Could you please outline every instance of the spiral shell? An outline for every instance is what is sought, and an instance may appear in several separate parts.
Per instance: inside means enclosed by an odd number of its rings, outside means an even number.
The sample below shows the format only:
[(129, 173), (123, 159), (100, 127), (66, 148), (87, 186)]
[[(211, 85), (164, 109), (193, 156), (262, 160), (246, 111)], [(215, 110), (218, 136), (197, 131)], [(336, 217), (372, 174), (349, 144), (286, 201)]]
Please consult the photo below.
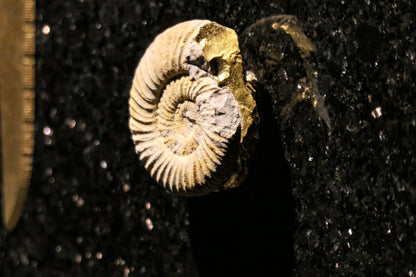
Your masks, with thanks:
[(171, 191), (183, 195), (198, 195), (238, 186), (247, 174), (249, 155), (256, 137), (255, 123), (257, 119), (256, 104), (252, 95), (254, 91), (245, 82), (241, 56), (239, 51), (237, 35), (233, 30), (207, 20), (193, 20), (178, 24), (159, 34), (145, 52), (136, 70), (130, 94), (130, 117), (129, 124), (136, 150), (143, 165), (155, 180)]

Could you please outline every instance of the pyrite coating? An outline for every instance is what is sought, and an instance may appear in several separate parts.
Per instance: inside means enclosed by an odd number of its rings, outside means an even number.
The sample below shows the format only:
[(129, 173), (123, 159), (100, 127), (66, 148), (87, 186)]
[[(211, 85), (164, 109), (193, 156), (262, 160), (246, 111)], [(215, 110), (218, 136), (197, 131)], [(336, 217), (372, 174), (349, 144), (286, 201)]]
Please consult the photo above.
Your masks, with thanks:
[(188, 196), (205, 194), (211, 192), (235, 187), (241, 184), (248, 171), (248, 162), (257, 137), (256, 123), (258, 119), (253, 88), (246, 82), (236, 32), (209, 20), (193, 20), (177, 24), (159, 34), (147, 49), (140, 61), (135, 73), (129, 99), (130, 115), (129, 124), (136, 151), (141, 162), (153, 178), (167, 189), (175, 193)]

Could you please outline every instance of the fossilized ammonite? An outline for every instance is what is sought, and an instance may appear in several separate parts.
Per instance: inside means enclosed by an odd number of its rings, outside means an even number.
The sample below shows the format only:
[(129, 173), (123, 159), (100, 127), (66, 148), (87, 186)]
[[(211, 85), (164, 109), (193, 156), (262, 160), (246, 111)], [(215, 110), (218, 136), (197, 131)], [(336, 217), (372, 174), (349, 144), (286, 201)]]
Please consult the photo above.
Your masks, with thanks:
[(174, 193), (185, 195), (198, 195), (238, 186), (246, 176), (248, 169), (248, 161), (257, 137), (256, 123), (258, 119), (252, 86), (246, 82), (236, 32), (209, 20), (193, 20), (178, 24), (159, 34), (145, 52), (136, 70), (130, 94), (130, 117), (129, 124), (136, 150), (143, 165), (155, 180)]

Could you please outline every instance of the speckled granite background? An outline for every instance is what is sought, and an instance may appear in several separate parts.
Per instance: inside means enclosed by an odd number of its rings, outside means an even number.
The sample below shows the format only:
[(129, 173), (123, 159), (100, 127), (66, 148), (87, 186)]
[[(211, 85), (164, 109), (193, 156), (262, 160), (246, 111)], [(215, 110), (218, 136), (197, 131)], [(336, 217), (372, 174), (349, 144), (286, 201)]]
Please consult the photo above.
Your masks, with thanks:
[[(330, 1), (324, 5), (313, 1), (194, 1), (94, 1), (90, 0), (56, 1), (39, 0), (37, 4), (37, 60), (36, 145), (33, 176), (24, 214), (14, 232), (8, 234), (0, 228), (0, 276), (334, 276), (416, 276), (416, 188), (415, 171), (416, 101), (414, 95), (416, 83), (416, 10), (410, 1)], [(281, 108), (303, 74), (298, 58), (289, 45), (282, 47), (290, 52), (277, 63), (264, 63), (266, 76), (261, 88), (261, 137), (250, 175), (242, 188), (190, 200), (166, 194), (148, 177), (139, 165), (129, 136), (127, 99), (134, 70), (145, 49), (157, 34), (175, 23), (194, 18), (207, 18), (234, 29), (240, 34), (251, 24), (263, 17), (283, 13), (296, 15), (303, 23), (306, 32), (317, 48), (314, 59), (320, 90), (325, 97), (333, 128), (330, 137), (308, 102), (300, 103), (288, 117), (278, 117)], [(254, 45), (263, 45), (265, 37), (253, 37)], [(256, 61), (248, 59), (248, 66)]]

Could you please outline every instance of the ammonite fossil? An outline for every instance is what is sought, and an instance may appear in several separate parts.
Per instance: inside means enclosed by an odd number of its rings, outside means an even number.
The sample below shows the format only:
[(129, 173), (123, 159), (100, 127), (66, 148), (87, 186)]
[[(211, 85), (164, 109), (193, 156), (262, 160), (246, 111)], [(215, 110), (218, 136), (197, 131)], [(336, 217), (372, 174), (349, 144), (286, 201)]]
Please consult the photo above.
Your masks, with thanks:
[(130, 94), (130, 119), (129, 124), (136, 150), (143, 165), (155, 180), (174, 193), (185, 195), (198, 195), (238, 186), (246, 176), (248, 169), (248, 161), (257, 136), (256, 129), (257, 114), (255, 101), (253, 97), (254, 90), (246, 81), (236, 33), (230, 29), (208, 20), (193, 20), (178, 24), (159, 34), (145, 52), (136, 70)]

